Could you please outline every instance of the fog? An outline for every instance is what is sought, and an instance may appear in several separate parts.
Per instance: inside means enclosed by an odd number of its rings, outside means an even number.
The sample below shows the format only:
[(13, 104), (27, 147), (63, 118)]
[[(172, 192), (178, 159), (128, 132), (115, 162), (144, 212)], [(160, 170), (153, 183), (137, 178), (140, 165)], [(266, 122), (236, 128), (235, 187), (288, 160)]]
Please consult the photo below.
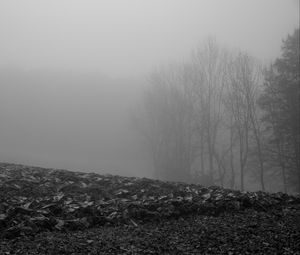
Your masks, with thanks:
[(278, 55), (282, 39), (299, 24), (299, 0), (263, 0), (245, 1), (233, 0), (226, 1), (216, 0), (191, 0), (185, 1), (175, 0), (132, 0), (128, 1), (116, 0), (87, 1), (77, 0), (66, 0), (40, 1), (36, 0), (20, 1), (1, 0), (0, 5), (0, 30), (1, 34), (0, 55), (0, 67), (18, 67), (22, 69), (48, 69), (89, 71), (94, 71), (114, 77), (135, 76), (139, 74), (147, 74), (152, 68), (174, 60), (181, 60), (187, 56), (196, 45), (208, 36), (214, 36), (222, 43), (248, 51), (252, 55), (261, 59), (267, 60)]
[(279, 55), (282, 40), (297, 27), (299, 20), (299, 1), (275, 0), (226, 0), (190, 0), (186, 1), (172, 0), (135, 0), (125, 1), (109, 0), (97, 1), (61, 0), (43, 1), (37, 0), (17, 1), (1, 0), (0, 8), (0, 161), (67, 169), (106, 172), (123, 175), (152, 177), (153, 173), (151, 163), (131, 122), (131, 112), (138, 103), (141, 90), (152, 70), (174, 61), (183, 62), (198, 44), (210, 36), (215, 37), (220, 43), (233, 48), (240, 48), (264, 62), (270, 62)]
[(134, 80), (113, 80), (94, 74), (84, 74), (33, 71), (29, 72), (15, 71), (1, 72), (0, 80), (1, 84), (0, 106), (1, 118), (1, 130), (0, 134), (1, 144), (0, 152), (2, 161), (31, 164), (56, 168), (66, 168), (78, 170), (108, 172), (116, 174), (135, 175), (149, 175), (145, 158), (135, 136), (130, 120), (130, 115), (133, 105), (134, 92), (137, 88), (133, 84)]

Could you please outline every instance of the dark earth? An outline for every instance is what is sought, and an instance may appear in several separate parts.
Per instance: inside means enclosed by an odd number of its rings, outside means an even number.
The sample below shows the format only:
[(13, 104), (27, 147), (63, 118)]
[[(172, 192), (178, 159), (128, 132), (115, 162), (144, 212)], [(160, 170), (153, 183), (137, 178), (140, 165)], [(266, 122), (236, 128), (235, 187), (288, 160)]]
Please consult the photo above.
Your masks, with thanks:
[(300, 254), (300, 197), (281, 193), (243, 192), (213, 186), (207, 188), (196, 184), (174, 183), (148, 179), (127, 177), (42, 168), (4, 163), (0, 163), (0, 254), (232, 254)]

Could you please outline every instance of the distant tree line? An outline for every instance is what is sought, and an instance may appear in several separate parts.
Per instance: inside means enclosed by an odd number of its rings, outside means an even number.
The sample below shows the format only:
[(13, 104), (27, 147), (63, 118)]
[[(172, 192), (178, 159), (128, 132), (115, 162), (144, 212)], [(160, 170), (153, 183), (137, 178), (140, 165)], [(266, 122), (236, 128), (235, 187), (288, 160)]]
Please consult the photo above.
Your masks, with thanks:
[(299, 157), (300, 139), (299, 114), (300, 103), (299, 28), (293, 34), (288, 36), (283, 42), (281, 55), (269, 67), (263, 67), (254, 58), (243, 52), (234, 52), (221, 47), (212, 39), (208, 40), (194, 51), (191, 58), (185, 63), (172, 65), (153, 72), (149, 79), (149, 85), (145, 88), (141, 102), (135, 115), (134, 122), (144, 139), (145, 143), (152, 158), (156, 178), (174, 181), (184, 181), (210, 185), (215, 184), (224, 187), (245, 189), (245, 175), (250, 176), (260, 184), (261, 190), (265, 191), (275, 180), (281, 191), (288, 192), (300, 191), (300, 162)]

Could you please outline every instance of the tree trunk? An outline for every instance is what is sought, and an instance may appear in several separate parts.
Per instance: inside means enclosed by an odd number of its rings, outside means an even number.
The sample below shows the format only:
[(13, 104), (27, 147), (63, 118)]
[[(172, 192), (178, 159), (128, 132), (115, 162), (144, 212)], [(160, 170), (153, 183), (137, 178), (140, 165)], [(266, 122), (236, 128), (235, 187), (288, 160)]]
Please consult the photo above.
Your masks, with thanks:
[(255, 131), (255, 137), (258, 149), (257, 147), (258, 152), (257, 150), (259, 160), (260, 168), (260, 180), (262, 191), (265, 191), (264, 176), (264, 165), (262, 152), (261, 147), (260, 139), (257, 133), (257, 131)]
[(241, 189), (243, 192), (244, 188), (244, 170), (243, 155), (243, 145), (241, 140), (242, 138), (240, 135), (240, 175)]
[(202, 129), (201, 131), (201, 135), (200, 140), (201, 138), (200, 144), (201, 142), (200, 147), (200, 157), (201, 163), (200, 161), (201, 167), (201, 173), (202, 175), (205, 174), (204, 165), (204, 133)]
[(230, 185), (231, 189), (233, 189), (235, 185), (235, 179), (234, 164), (233, 147), (233, 127), (231, 127), (230, 134), (230, 158), (231, 174), (231, 178)]

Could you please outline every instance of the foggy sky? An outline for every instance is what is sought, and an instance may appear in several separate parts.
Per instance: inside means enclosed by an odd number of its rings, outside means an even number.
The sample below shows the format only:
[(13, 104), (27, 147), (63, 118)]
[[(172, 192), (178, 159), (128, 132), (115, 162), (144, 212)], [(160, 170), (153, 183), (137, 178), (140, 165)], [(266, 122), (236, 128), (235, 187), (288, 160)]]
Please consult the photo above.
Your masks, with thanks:
[(209, 36), (214, 36), (220, 42), (235, 48), (240, 48), (261, 59), (267, 61), (276, 57), (280, 50), (281, 40), (294, 30), (299, 23), (299, 0), (293, 0), (147, 0), (93, 0), (53, 0), (49, 1), (33, 0), (20, 1), (0, 0), (0, 67), (18, 67), (24, 69), (42, 69), (46, 68), (64, 70), (96, 71), (112, 76), (128, 76), (148, 73), (152, 68), (174, 60), (180, 61), (190, 54), (191, 50), (200, 42)]
[(246, 51), (263, 61), (268, 62), (279, 56), (282, 40), (295, 29), (299, 22), (299, 0), (293, 0), (118, 0), (53, 0), (49, 1), (37, 0), (16, 1), (10, 0), (0, 0), (0, 161), (78, 170), (103, 170), (111, 173), (125, 175), (152, 176), (151, 167), (147, 158), (130, 123), (130, 113), (136, 102), (141, 88), (144, 84), (144, 76), (155, 68), (173, 61), (182, 61), (190, 56), (192, 50), (209, 36), (215, 37), (218, 42), (232, 48), (238, 48)]
[(67, 72), (31, 71), (9, 70), (11, 71), (0, 71), (0, 82), (1, 86), (0, 101), (0, 162), (7, 162), (55, 168), (60, 168), (74, 170), (93, 171), (123, 175), (152, 176), (151, 167), (149, 171), (149, 163), (137, 138), (137, 134), (132, 127), (130, 113), (134, 106), (138, 85), (135, 80), (116, 80), (103, 77), (97, 74), (90, 74), (85, 75)]

